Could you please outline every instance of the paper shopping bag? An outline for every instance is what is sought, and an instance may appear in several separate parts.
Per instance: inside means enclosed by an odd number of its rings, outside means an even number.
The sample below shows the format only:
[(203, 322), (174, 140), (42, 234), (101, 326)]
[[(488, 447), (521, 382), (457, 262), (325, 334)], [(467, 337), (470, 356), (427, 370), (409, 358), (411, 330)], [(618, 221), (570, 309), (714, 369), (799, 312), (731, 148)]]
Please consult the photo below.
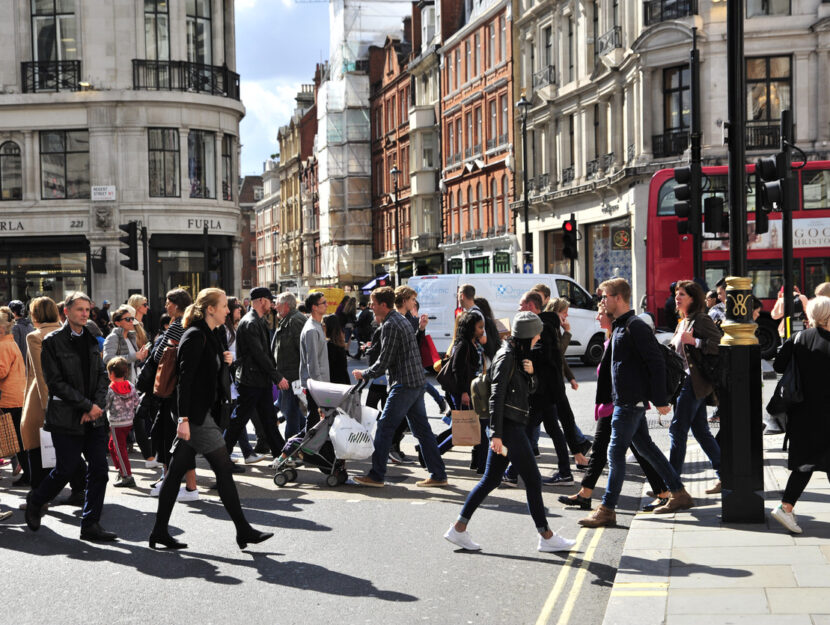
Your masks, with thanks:
[(54, 468), (56, 465), (56, 456), (51, 434), (40, 427), (40, 445), (42, 468)]
[(471, 410), (452, 410), (452, 442), (453, 446), (471, 446), (478, 445), (481, 441), (481, 428), (479, 418), (475, 411)]

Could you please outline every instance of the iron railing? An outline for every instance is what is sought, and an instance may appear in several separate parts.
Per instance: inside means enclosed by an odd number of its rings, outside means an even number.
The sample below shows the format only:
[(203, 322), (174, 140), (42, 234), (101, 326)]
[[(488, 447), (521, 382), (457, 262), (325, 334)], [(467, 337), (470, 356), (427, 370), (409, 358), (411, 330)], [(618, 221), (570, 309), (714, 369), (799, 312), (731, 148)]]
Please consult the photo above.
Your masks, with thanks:
[(533, 75), (532, 84), (534, 89), (544, 87), (550, 85), (555, 85), (555, 68), (553, 65), (549, 65), (544, 68)]
[(606, 171), (610, 169), (613, 165), (615, 156), (614, 152), (606, 153), (602, 158), (602, 169)]
[(654, 135), (652, 138), (652, 145), (654, 157), (658, 158), (670, 156), (681, 155), (688, 148), (689, 142), (689, 130), (680, 130), (668, 131), (660, 135)]
[(498, 135), (498, 139), (499, 145), (504, 145), (508, 143), (508, 135), (509, 134), (506, 133)]
[(572, 182), (574, 179), (574, 166), (570, 166), (562, 170), (562, 183), (565, 184)]
[(22, 89), (25, 93), (72, 91), (79, 91), (81, 61), (75, 60), (65, 60), (63, 61), (43, 61), (25, 62), (21, 64)]
[(137, 90), (162, 90), (191, 92), (228, 97), (236, 100), (240, 99), (239, 75), (224, 66), (217, 66), (181, 61), (164, 61), (133, 59), (133, 88)]
[(669, 20), (677, 19), (693, 15), (697, 13), (697, 0), (646, 0), (644, 3), (644, 25), (648, 26)]
[(601, 55), (606, 54), (617, 48), (622, 48), (622, 31), (620, 26), (615, 26), (603, 35), (597, 40), (598, 52)]
[(598, 171), (599, 167), (599, 159), (596, 158), (586, 163), (586, 178), (593, 178)]
[(629, 163), (634, 160), (635, 154), (635, 148), (634, 144), (630, 144), (627, 148), (626, 157), (626, 162)]

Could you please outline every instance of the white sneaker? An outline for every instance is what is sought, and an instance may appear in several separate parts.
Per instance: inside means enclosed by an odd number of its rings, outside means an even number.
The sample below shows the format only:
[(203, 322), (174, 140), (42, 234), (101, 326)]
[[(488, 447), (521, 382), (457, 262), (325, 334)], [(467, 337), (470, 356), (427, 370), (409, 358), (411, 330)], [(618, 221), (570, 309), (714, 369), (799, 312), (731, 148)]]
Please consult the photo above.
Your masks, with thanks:
[(443, 537), (450, 542), (463, 549), (471, 551), (476, 551), (481, 549), (481, 546), (473, 541), (468, 531), (458, 532), (453, 523)]
[(156, 483), (152, 485), (150, 489), (150, 493), (149, 493), (151, 497), (158, 497), (160, 493), (163, 481), (163, 479), (159, 479)]
[(267, 456), (254, 453), (253, 453), (244, 459), (244, 464), (254, 464), (262, 461), (266, 459)]
[(551, 537), (547, 539), (540, 535), (537, 549), (541, 552), (551, 552), (570, 551), (577, 541), (562, 537), (555, 533)]
[(199, 493), (198, 489), (191, 491), (186, 488), (186, 486), (182, 486), (177, 496), (177, 502), (191, 502), (199, 500)]
[(793, 512), (786, 512), (783, 508), (781, 504), (780, 504), (771, 511), (771, 516), (782, 525), (791, 532), (797, 534), (801, 534), (803, 530), (797, 525), (796, 518)]
[(154, 459), (152, 460), (145, 460), (145, 465), (144, 463), (145, 468), (150, 469), (157, 468), (163, 465), (156, 460)]

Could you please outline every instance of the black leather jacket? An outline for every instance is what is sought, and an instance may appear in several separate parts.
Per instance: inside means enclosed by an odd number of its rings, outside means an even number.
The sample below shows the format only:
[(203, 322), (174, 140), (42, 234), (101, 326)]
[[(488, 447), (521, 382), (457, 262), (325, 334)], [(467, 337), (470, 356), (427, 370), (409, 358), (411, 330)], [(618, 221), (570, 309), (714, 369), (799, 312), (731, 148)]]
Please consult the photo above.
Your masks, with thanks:
[[(88, 330), (84, 329), (83, 338), (86, 342), (89, 353), (89, 393), (84, 393), (85, 381), (81, 366), (81, 359), (70, 343), (71, 328), (67, 322), (62, 328), (51, 333), (43, 340), (42, 346), (41, 363), (46, 384), (49, 391), (49, 397), (45, 418), (45, 427), (46, 431), (75, 435), (84, 435), (86, 425), (81, 423), (81, 416), (92, 409), (94, 403), (103, 410), (105, 406), (109, 379), (95, 339)], [(91, 423), (92, 427), (103, 427), (107, 425), (105, 414)]]
[(238, 325), (236, 337), (237, 344), (236, 357), (236, 382), (240, 385), (262, 388), (270, 388), (271, 384), (278, 384), (284, 378), (277, 370), (273, 353), (271, 349), (269, 331), (263, 319), (259, 317), (255, 310), (251, 310), (243, 316)]
[(300, 337), (307, 317), (295, 309), (285, 318), (280, 321), (273, 338), (273, 353), (280, 373), (286, 377), (291, 383), (300, 378)]
[(511, 342), (506, 340), (495, 356), (491, 370), (490, 417), (490, 425), (493, 438), (502, 438), (504, 419), (524, 425), (529, 421), (529, 397), (536, 390), (537, 382), (535, 375), (529, 375), (524, 371)]

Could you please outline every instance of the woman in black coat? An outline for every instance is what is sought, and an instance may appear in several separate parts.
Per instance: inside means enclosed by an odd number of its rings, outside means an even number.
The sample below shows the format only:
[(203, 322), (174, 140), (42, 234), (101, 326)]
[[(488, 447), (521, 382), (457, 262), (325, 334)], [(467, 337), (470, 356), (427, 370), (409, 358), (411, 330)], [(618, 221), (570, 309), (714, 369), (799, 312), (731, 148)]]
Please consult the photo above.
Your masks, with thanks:
[(791, 472), (780, 504), (772, 510), (771, 516), (793, 533), (802, 533), (802, 529), (797, 524), (793, 508), (809, 481), (814, 471), (825, 471), (830, 479), (830, 386), (827, 382), (827, 373), (830, 368), (830, 298), (819, 296), (808, 302), (807, 313), (811, 328), (800, 332), (784, 343), (774, 363), (775, 372), (783, 373), (794, 357), (800, 381), (804, 400), (788, 412), (787, 432), (789, 439), (788, 468)]
[(220, 378), (226, 370), (222, 363), (230, 364), (233, 356), (224, 347), (219, 335), (214, 331), (222, 326), (228, 314), (227, 299), (223, 290), (209, 287), (200, 291), (194, 304), (188, 306), (183, 319), (184, 334), (179, 345), (177, 355), (178, 426), (172, 456), (161, 489), (155, 525), (149, 539), (150, 547), (155, 549), (158, 542), (170, 549), (181, 549), (187, 546), (171, 537), (168, 530), (169, 519), (185, 472), (192, 467), (197, 453), (205, 457), (216, 476), (219, 495), (237, 530), (237, 543), (242, 550), (250, 543), (259, 543), (274, 535), (256, 530), (245, 519), (233, 479), (232, 464), (218, 422), (221, 402), (230, 400), (227, 387)]

